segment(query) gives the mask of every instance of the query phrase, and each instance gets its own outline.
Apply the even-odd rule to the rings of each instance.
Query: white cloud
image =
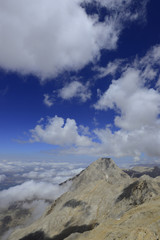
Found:
[[[141,77],[145,83],[148,83],[148,85],[150,84],[152,80],[158,80],[160,76],[159,68],[160,66],[160,45],[155,45],[157,46],[153,46],[141,60],[139,62],[139,59],[136,59],[134,63],[135,67],[140,69],[141,71]]]
[[[6,161],[6,160],[0,163],[0,165],[1,171],[6,172],[8,171],[13,172],[19,170],[20,170],[20,168],[17,162],[16,167],[15,169],[15,163],[14,162]],[[23,167],[24,166],[22,166],[21,171]]]
[[[39,178],[39,173],[36,171],[33,171],[25,173],[21,176],[24,177],[26,177],[30,179],[35,179]]]
[[[143,81],[141,81],[141,75],[139,70],[132,68],[128,68],[123,74],[120,79],[113,81],[108,90],[104,93],[95,106],[96,109],[107,110],[108,108],[116,110],[120,116],[116,116],[115,120],[115,124],[119,127],[128,130],[136,129],[148,125],[152,125],[156,123],[158,115],[160,114],[160,96],[157,91],[153,89],[149,89],[143,86]]]
[[[141,18],[141,20],[145,21],[146,10],[146,6],[149,1],[149,0],[136,1],[132,0],[95,0],[94,3],[95,3],[100,6],[106,7],[111,13],[116,12],[117,17],[122,18],[121,21],[129,20],[133,21],[138,19]],[[92,4],[93,2],[92,0],[84,0],[83,2]]]
[[[109,128],[103,129],[96,129],[95,133],[100,142],[94,152],[112,155],[119,157],[122,156],[134,156],[137,160],[142,153],[146,154],[149,156],[160,156],[159,143],[160,145],[160,122],[159,118],[160,112],[160,96],[159,91],[154,88],[154,82],[150,85],[153,80],[159,79],[159,75],[160,59],[159,54],[160,50],[160,46],[158,45],[152,48],[143,58],[139,59],[138,58],[132,63],[123,69],[122,74],[119,79],[113,81],[107,90],[100,96],[98,102],[93,106],[98,110],[106,110],[113,109],[116,114],[114,120],[115,125],[119,127],[119,130],[112,132]]]
[[[61,89],[59,91],[59,97],[61,97],[63,99],[67,100],[71,99],[75,97],[80,99],[82,102],[86,102],[91,96],[91,92],[88,88],[88,84],[84,85],[81,83],[77,81],[74,81],[69,84],[65,86]]]
[[[48,94],[44,94],[44,100],[43,101],[46,106],[51,107],[53,104],[53,98],[52,100]]]
[[[23,73],[31,73],[39,75],[43,78],[55,76],[62,71],[67,69],[74,70],[81,68],[90,61],[93,61],[96,56],[98,56],[100,46],[104,46],[108,41],[108,46],[105,48],[114,48],[116,43],[117,38],[111,36],[112,29],[116,35],[117,34],[114,30],[114,23],[108,23],[107,37],[103,37],[103,39],[99,41],[99,37],[102,27],[104,30],[104,26],[100,24],[96,24],[96,18],[89,18],[77,1],[69,0],[61,0],[57,1],[47,0],[27,0],[27,2],[23,0],[16,0],[13,5],[12,0],[6,0],[5,3],[0,3],[1,12],[0,17],[1,26],[0,31],[1,38],[0,43],[0,50],[1,54],[0,61],[0,66],[4,68],[4,69],[17,70]]]
[[[114,76],[120,67],[121,67],[121,71],[122,69],[122,65],[124,61],[120,59],[116,59],[115,61],[111,62],[110,61],[107,65],[107,67],[94,67],[93,70],[99,73],[96,76],[96,78],[103,78],[107,76],[108,75]]]
[[[8,70],[18,71],[24,74],[35,74],[43,79],[46,78],[55,77],[60,73],[66,70],[78,70],[90,62],[94,62],[99,56],[101,48],[110,49],[115,49],[121,31],[123,27],[124,19],[133,21],[140,15],[141,11],[132,14],[129,5],[135,1],[131,0],[127,1],[109,0],[97,1],[101,6],[105,6],[110,10],[114,10],[109,18],[106,18],[104,22],[99,22],[97,15],[88,16],[85,10],[81,5],[83,3],[92,1],[78,0],[61,0],[57,1],[49,0],[5,0],[5,2],[0,0],[0,21],[1,25],[0,30],[0,66],[5,69]],[[123,17],[116,13],[123,12]],[[148,1],[143,0],[141,5],[145,3]]]
[[[54,169],[43,169],[43,171],[32,171],[24,173],[22,176],[23,177],[27,178],[29,180],[35,180],[48,182],[56,184],[59,184],[63,182],[77,174],[84,169],[82,168],[77,168],[74,166],[72,170],[72,165],[68,163],[67,166],[64,167],[59,169],[59,165],[57,163],[57,167],[51,166],[50,168],[54,167],[52,168]]]
[[[15,202],[18,201],[30,200],[39,199],[46,200],[44,199],[52,200],[56,199],[58,197],[66,191],[67,191],[70,185],[69,184],[64,187],[59,187],[61,186],[51,184],[51,183],[40,182],[38,183],[33,181],[29,181],[17,186],[16,186],[0,192],[0,197],[1,201],[0,204],[0,208],[5,208],[9,206],[10,204]],[[42,190],[43,188],[43,192]]]
[[[122,67],[121,76],[117,79],[113,79],[108,89],[102,94],[100,90],[98,90],[99,94],[99,99],[94,106],[95,110],[107,111],[110,109],[114,110],[115,115],[114,118],[114,124],[112,128],[108,126],[102,129],[101,128],[93,130],[90,136],[95,136],[92,140],[92,144],[89,146],[79,146],[76,148],[64,149],[62,154],[84,154],[102,156],[110,156],[119,157],[128,156],[133,157],[136,161],[140,158],[141,154],[151,157],[160,157],[160,118],[159,120],[160,112],[160,96],[159,89],[157,89],[160,76],[160,59],[159,54],[160,50],[160,46],[157,45],[147,52],[145,56],[139,60],[138,56],[133,62]],[[118,126],[118,130],[114,128]]]
[[[159,146],[160,144],[160,132],[157,127],[148,127],[130,131],[123,130],[121,129],[117,131],[113,132],[107,127],[103,129],[95,129],[94,131],[97,141],[92,144],[91,146],[87,147],[83,147],[64,149],[59,152],[63,154],[86,155],[91,156],[96,157],[94,156],[100,157],[98,156],[104,157],[108,156],[113,158],[116,157],[118,158],[127,156],[134,160],[141,159],[141,155],[147,156],[151,159],[156,157],[159,162],[160,152]]]
[[[106,0],[108,1],[104,0],[95,0],[98,2],[102,5],[105,6],[110,9],[120,8],[124,5],[125,8],[127,6],[125,5],[129,5],[132,1],[133,0],[126,0],[128,1],[124,0]],[[86,0],[86,2],[91,2],[91,0]]]
[[[64,123],[64,119],[56,116],[52,118],[49,118],[47,123],[46,126],[41,125],[37,125],[34,129],[30,130],[32,136],[31,137],[30,142],[44,142],[50,144],[64,146],[69,146],[73,145],[78,146],[87,146],[91,144],[91,143],[90,139],[86,136],[82,135],[79,135],[78,130],[77,124],[76,124],[75,120],[68,118]]]
[[[104,155],[106,154],[118,157],[128,156],[135,157],[141,156],[141,152],[151,157],[160,156],[160,151],[158,147],[160,143],[160,132],[157,128],[153,127],[146,127],[135,130],[129,131],[122,130],[122,129],[117,131],[113,133],[108,129],[97,129],[95,132],[99,139],[100,139],[101,143],[97,145],[96,154],[101,153]]]

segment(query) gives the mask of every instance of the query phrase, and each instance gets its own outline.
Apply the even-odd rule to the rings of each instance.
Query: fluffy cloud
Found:
[[[68,100],[75,97],[79,98],[82,102],[86,102],[91,97],[91,93],[87,85],[89,84],[84,85],[81,83],[77,81],[74,81],[69,84],[65,86],[60,90],[59,91],[59,97],[61,97],[63,99]]]
[[[94,152],[98,155],[98,154],[107,155],[118,157],[128,156],[136,158],[141,156],[142,153],[151,157],[159,157],[160,155],[160,151],[158,147],[160,143],[160,132],[157,128],[153,127],[143,127],[143,128],[135,130],[129,131],[122,130],[122,129],[113,133],[110,129],[106,128],[107,129],[99,129],[95,130],[95,134],[96,134],[100,141],[100,144],[97,144],[97,147]]]
[[[84,169],[84,166],[85,168],[87,164],[56,161],[56,162],[52,160],[53,161],[46,161],[41,162],[41,161],[32,162],[28,161],[29,162],[17,161],[13,162],[7,161],[1,163],[0,166],[1,171],[0,178],[0,184],[0,191],[5,190],[3,189],[8,189],[12,186],[23,184],[25,182],[33,180],[35,181],[48,183],[55,184],[59,184],[74,176]]]
[[[116,110],[120,116],[116,116],[115,123],[117,126],[126,130],[131,130],[139,128],[150,125],[154,125],[158,121],[157,118],[160,113],[160,95],[156,90],[147,88],[142,85],[141,76],[140,71],[136,69],[132,68],[128,68],[123,74],[121,78],[113,81],[108,90],[104,93],[95,106],[96,109],[107,110],[108,108]]]
[[[134,157],[135,160],[140,159],[141,154],[158,158],[160,157],[160,118],[159,120],[160,112],[160,96],[158,84],[160,77],[160,70],[159,72],[160,64],[160,46],[157,45],[147,52],[145,56],[140,59],[136,58],[133,62],[125,64],[121,62],[122,66],[121,74],[118,67],[113,67],[109,73],[108,70],[108,66],[105,74],[111,73],[111,75],[116,76],[116,71],[118,71],[120,76],[118,79],[113,79],[108,89],[102,94],[99,89],[99,99],[94,106],[95,110],[107,111],[111,109],[114,111],[114,126],[107,126],[103,129],[99,128],[95,129],[90,135],[90,140],[91,142],[90,146],[79,146],[75,148],[66,149],[62,151],[63,153],[83,154],[106,156],[111,156],[120,157],[127,156]],[[95,137],[91,139],[91,135]],[[115,66],[115,61],[112,65]]]
[[[100,24],[96,24],[97,18],[88,17],[84,10],[77,1],[69,0],[60,0],[57,2],[50,0],[36,0],[32,1],[16,0],[13,4],[11,0],[6,0],[4,4],[1,2],[0,7],[1,11],[0,18],[1,25],[0,32],[1,37],[0,44],[1,57],[0,58],[0,64],[4,69],[17,70],[23,73],[31,73],[39,75],[43,78],[55,76],[60,72],[67,69],[74,70],[81,68],[90,61],[93,61],[96,56],[98,56],[99,48],[106,44],[106,48],[114,48],[117,40],[116,36],[117,34],[114,29],[114,23],[108,23],[108,26],[104,26]],[[108,27],[106,37],[100,38],[101,32],[104,27]],[[115,36],[111,35],[112,29]]]
[[[56,116],[48,119],[48,124],[47,122],[46,126],[41,125],[37,125],[34,129],[30,130],[32,136],[30,140],[30,142],[44,142],[50,144],[64,146],[69,146],[73,145],[78,146],[87,146],[91,144],[90,140],[87,136],[81,135],[78,132],[78,128],[76,124],[75,120],[68,118],[64,123],[64,119]]]
[[[33,181],[29,181],[17,186],[16,186],[0,192],[0,197],[1,201],[0,204],[0,208],[4,208],[8,207],[11,203],[13,203],[17,201],[31,200],[38,199],[43,199],[54,200],[66,191],[67,191],[70,185],[69,184],[64,187],[59,187],[58,185],[54,185],[50,183],[40,182],[38,183]],[[42,190],[43,188],[43,192]]]
[[[58,169],[59,165],[57,163],[57,167],[54,167],[51,164],[51,168],[53,167],[53,169],[47,169],[43,169],[43,171],[31,171],[23,174],[22,177],[25,177],[27,179],[31,179],[48,182],[56,184],[59,184],[74,176],[79,173],[84,169],[82,168],[76,168],[74,165],[74,169],[70,169],[68,168],[72,166],[68,163],[68,166],[66,166],[62,168]]]
[[[117,80],[113,80],[109,87],[99,99],[97,103],[93,106],[98,110],[104,110],[113,109],[116,114],[114,121],[115,125],[121,129],[113,132],[109,129],[97,129],[94,131],[101,143],[97,148],[97,152],[105,152],[115,156],[123,156],[125,155],[138,157],[142,152],[150,156],[160,156],[160,151],[158,147],[160,143],[160,122],[159,118],[160,110],[160,95],[158,90],[155,86],[155,80],[158,80],[160,75],[159,69],[160,65],[160,59],[159,54],[160,50],[160,46],[158,45],[154,47],[141,59],[136,58],[136,60],[128,66],[124,67],[121,77]]]
[[[63,154],[87,155],[90,156],[104,157],[109,156],[114,158],[115,157],[119,158],[127,156],[134,160],[141,159],[141,155],[156,159],[159,161],[160,153],[159,144],[160,146],[160,130],[156,127],[146,127],[136,130],[128,131],[121,129],[114,132],[107,127],[102,129],[95,129],[94,131],[97,141],[93,143],[90,147],[83,147],[64,149],[60,152]]]
[[[43,79],[57,76],[60,72],[67,70],[77,70],[99,57],[100,51],[102,48],[109,49],[115,49],[121,30],[123,29],[124,19],[133,21],[133,20],[137,19],[142,11],[132,13],[130,9],[133,0],[125,1],[112,0],[95,1],[102,6],[107,7],[109,11],[113,10],[110,17],[105,19],[103,22],[99,22],[97,14],[93,15],[87,15],[84,5],[92,1],[82,0],[61,0],[57,1],[47,0],[7,0],[0,2],[0,33],[1,37],[0,42],[0,66],[5,69],[8,70],[18,71],[24,74],[30,73],[35,74]],[[146,0],[142,0],[139,9],[145,8]],[[119,14],[123,11],[123,17]]]

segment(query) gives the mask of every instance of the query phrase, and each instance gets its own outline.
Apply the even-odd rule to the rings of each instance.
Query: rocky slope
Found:
[[[86,169],[77,176],[72,179],[72,184],[70,190],[55,201],[48,209],[41,218],[28,227],[19,229],[12,233],[8,240],[77,240],[89,239],[94,240],[113,240],[117,239],[142,240],[158,240],[160,235],[160,182],[160,177],[154,178],[145,175],[137,179],[131,177],[116,166],[112,159],[106,158],[101,158],[94,162]]]
[[[160,176],[160,167],[156,166],[152,167],[146,167],[138,166],[131,169],[127,169],[123,171],[125,172],[132,177],[136,177],[138,178],[142,176],[143,175],[147,175],[153,178],[157,178],[155,177]]]
[[[22,206],[23,203],[19,202],[19,203],[14,204],[9,207],[6,209],[1,209],[0,212],[0,237],[4,235],[3,234],[11,228],[14,228],[23,223],[29,218],[30,218],[31,214],[31,210],[29,209],[23,209]]]
[[[7,239],[7,237],[12,230],[18,227],[24,227],[29,225],[40,217],[43,213],[47,206],[51,205],[51,201],[49,200],[32,199],[32,200],[19,201],[15,202],[4,208],[0,208],[0,239],[5,240]]]

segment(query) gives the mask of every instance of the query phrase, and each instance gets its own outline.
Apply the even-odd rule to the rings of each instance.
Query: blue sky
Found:
[[[103,156],[110,156],[122,163],[135,161],[146,162],[160,161],[160,70],[160,31],[159,27],[160,17],[159,13],[160,7],[159,1],[144,0],[140,1],[132,0],[125,1],[119,0],[61,0],[57,1],[47,0],[14,0],[16,1],[7,0],[0,3],[0,124],[0,160],[21,160],[25,161],[50,160],[58,161],[64,159],[74,161],[91,161]]]

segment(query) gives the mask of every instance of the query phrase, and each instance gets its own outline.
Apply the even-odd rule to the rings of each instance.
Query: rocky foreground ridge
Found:
[[[25,228],[18,229],[10,235],[9,240],[94,240],[122,240],[126,239],[131,240],[156,240],[160,239],[160,177],[152,178],[146,175],[143,175],[139,178],[133,178],[123,171],[109,158],[100,158],[83,171],[78,175],[72,179],[72,184],[69,191],[64,194],[54,202],[47,210],[41,218],[29,226]]]

